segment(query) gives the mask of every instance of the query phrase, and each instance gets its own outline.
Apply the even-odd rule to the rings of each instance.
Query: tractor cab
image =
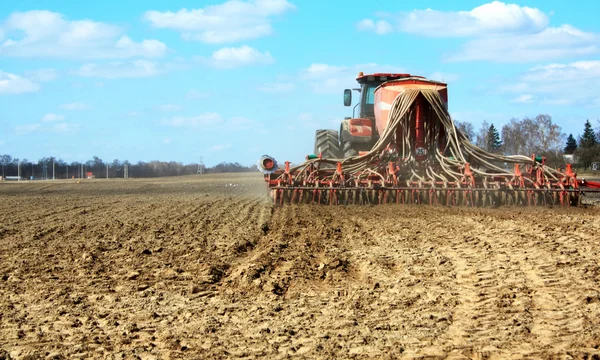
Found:
[[[381,105],[376,98],[376,90],[383,84],[392,84],[398,82],[411,86],[429,86],[439,83],[430,81],[423,77],[407,74],[381,73],[366,74],[359,72],[356,80],[361,87],[357,88],[344,90],[344,106],[351,106],[353,102],[353,91],[358,92],[358,100],[353,109],[352,117],[347,117],[341,121],[339,130],[329,129],[320,129],[315,132],[314,154],[321,154],[325,159],[346,158],[356,156],[363,152],[368,152],[379,138],[379,133],[382,129],[377,122],[377,113],[383,109],[375,107]]]
[[[338,134],[339,152],[340,157],[345,158],[358,155],[361,152],[370,150],[372,146],[377,140],[379,136],[377,132],[375,116],[375,91],[380,85],[389,81],[403,79],[425,79],[420,76],[412,76],[408,74],[379,73],[369,74],[365,75],[363,72],[359,72],[356,80],[360,84],[360,88],[350,89],[344,89],[344,106],[351,106],[353,102],[352,100],[353,91],[357,91],[359,97],[358,101],[354,107],[352,117],[347,117],[341,122]]]
[[[386,81],[409,77],[418,78],[423,78],[419,76],[412,76],[408,74],[375,73],[366,75],[362,72],[359,72],[356,80],[360,84],[360,88],[348,89],[344,89],[344,106],[352,106],[352,91],[358,91],[359,100],[354,107],[352,118],[358,118],[365,119],[367,118],[374,119],[374,105],[375,95],[374,95],[376,88]]]

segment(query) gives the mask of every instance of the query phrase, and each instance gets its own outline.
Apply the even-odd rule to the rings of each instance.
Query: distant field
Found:
[[[398,357],[443,358],[450,353],[457,358],[557,357],[585,359],[600,355],[600,220],[600,208],[523,208],[478,209],[396,205],[340,207],[297,205],[275,208],[265,199],[266,191],[260,172],[153,179],[67,180],[0,183],[0,355],[8,353],[17,358],[198,358],[284,358],[301,355],[309,358]]]
[[[600,171],[575,171],[577,175],[577,178],[581,179],[584,178],[588,180],[592,180],[599,181],[600,179]]]

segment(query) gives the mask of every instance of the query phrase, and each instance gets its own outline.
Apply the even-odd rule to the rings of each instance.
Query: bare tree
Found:
[[[501,130],[501,134],[503,142],[503,149],[505,155],[512,155],[523,154],[524,149],[526,141],[526,135],[523,128],[522,124],[517,118],[512,118],[508,124],[503,125]]]
[[[536,116],[535,121],[537,130],[538,144],[538,152],[545,154],[552,152],[557,153],[561,150],[561,146],[566,136],[561,130],[561,127],[553,123],[551,116],[546,114],[541,114]]]
[[[482,149],[486,150],[490,150],[488,148],[488,134],[490,126],[488,122],[484,120],[482,124],[480,129],[476,135],[475,145]]]
[[[563,163],[562,156],[563,152],[562,145],[566,137],[559,126],[553,122],[551,116],[546,114],[541,114],[533,118],[526,117],[521,120],[514,118],[502,127],[502,137],[504,144],[503,152],[507,155],[524,155],[529,156],[533,154],[545,156],[551,165],[553,164],[560,165]]]
[[[456,128],[461,132],[472,142],[475,140],[475,132],[474,127],[470,122],[464,121],[465,122],[458,121],[454,121]]]

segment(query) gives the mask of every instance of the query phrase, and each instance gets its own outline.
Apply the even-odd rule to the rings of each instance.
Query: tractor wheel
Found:
[[[343,142],[342,145],[342,151],[344,160],[346,158],[357,156],[359,152],[358,149],[354,148],[352,143],[350,142]]]
[[[322,152],[323,159],[336,159],[340,158],[340,149],[338,141],[338,131],[334,130],[329,130],[322,129],[316,130],[315,137],[314,155],[317,155]]]
[[[359,152],[364,151],[370,151],[371,149],[372,144],[366,143],[368,144],[356,143],[342,141],[341,148],[341,152],[344,159],[350,157],[359,156]]]

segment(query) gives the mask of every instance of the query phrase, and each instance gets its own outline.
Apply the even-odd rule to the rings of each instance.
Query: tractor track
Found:
[[[496,339],[506,337],[530,332],[531,318],[524,309],[530,305],[531,298],[526,289],[522,286],[525,275],[521,268],[493,251],[487,249],[488,242],[481,246],[483,241],[479,239],[466,237],[463,241],[441,251],[450,258],[456,273],[455,289],[458,297],[458,305],[452,315],[453,321],[446,334],[450,343],[454,343],[457,348],[472,349],[476,347],[502,346]]]
[[[582,305],[578,300],[569,297],[569,288],[572,284],[571,279],[563,277],[555,265],[537,262],[529,273],[528,277],[534,289],[535,300],[532,312],[534,323],[531,330],[532,334],[538,337],[539,341],[545,346],[568,347],[584,330],[585,319],[581,311]]]
[[[261,174],[233,174],[169,179],[67,183],[36,190],[36,183],[0,187],[0,349],[17,358],[58,355],[70,358],[231,358],[285,358],[292,356],[311,358],[447,358],[566,358],[585,359],[600,355],[600,274],[599,209],[581,209],[508,207],[495,209],[477,209],[400,205],[362,206],[318,206],[304,205],[274,206],[266,200]]]

